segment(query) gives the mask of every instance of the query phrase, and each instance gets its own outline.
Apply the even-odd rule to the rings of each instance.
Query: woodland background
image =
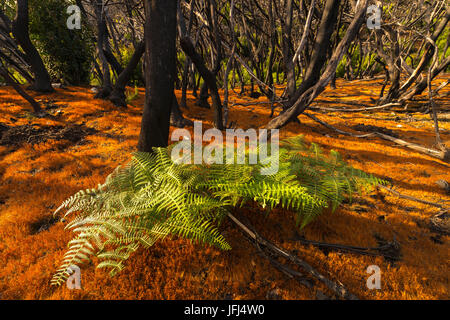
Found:
[[[448,261],[449,137],[450,6],[447,1],[421,1],[257,0],[136,1],[132,0],[0,0],[0,262],[0,299],[304,299],[349,298],[327,282],[318,280],[317,272],[362,299],[449,299]],[[129,267],[113,278],[90,262],[83,270],[83,291],[51,287],[50,281],[72,236],[52,213],[71,193],[101,184],[116,166],[126,164],[134,151],[151,151],[153,147],[167,147],[172,130],[183,127],[190,130],[197,119],[212,128],[280,128],[282,138],[303,134],[308,142],[318,143],[326,151],[337,150],[350,165],[391,182],[368,194],[356,196],[353,202],[343,203],[335,213],[325,212],[304,229],[295,228],[290,210],[275,208],[270,216],[260,216],[261,208],[254,204],[232,212],[264,237],[312,266],[316,274],[285,257],[268,256],[229,220],[221,227],[234,250],[224,252],[177,238],[159,243],[150,250],[138,250],[127,263]],[[377,264],[383,271],[383,290],[367,290],[367,266]],[[80,7],[81,30],[67,29],[67,6]],[[368,29],[369,5],[377,6],[382,14],[381,28]]]

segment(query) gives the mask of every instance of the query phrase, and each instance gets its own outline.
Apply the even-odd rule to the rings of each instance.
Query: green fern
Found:
[[[97,267],[110,269],[110,274],[114,275],[124,269],[124,263],[139,247],[148,248],[166,237],[177,236],[214,246],[226,251],[231,248],[219,231],[220,223],[231,208],[253,201],[269,210],[279,206],[296,212],[296,224],[302,228],[330,205],[334,211],[344,199],[350,198],[353,193],[384,182],[379,179],[347,165],[336,152],[332,151],[329,156],[325,156],[317,145],[306,146],[303,137],[299,136],[281,142],[279,164],[279,170],[271,175],[261,175],[262,164],[250,165],[229,164],[197,165],[176,164],[170,159],[171,148],[156,148],[152,154],[137,153],[126,167],[119,167],[97,188],[79,192],[65,201],[54,213],[65,210],[64,219],[72,214],[76,215],[66,227],[77,235],[69,244],[61,266],[52,279],[52,284],[59,285],[69,277],[68,268],[74,264],[80,264],[95,256],[101,260]]]

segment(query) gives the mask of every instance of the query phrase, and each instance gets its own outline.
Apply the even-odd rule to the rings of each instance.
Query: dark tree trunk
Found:
[[[220,36],[218,23],[216,13],[217,9],[217,5],[215,0],[206,0],[205,3],[205,12],[206,16],[210,29],[212,44],[211,50],[216,53],[211,62],[212,66],[212,75],[216,78],[219,73],[221,69],[221,63],[223,59],[222,48],[222,40]],[[207,80],[202,76],[205,81],[201,89],[199,98],[196,104],[199,106],[206,108],[210,108],[208,101],[209,96],[208,89],[211,91],[213,90]],[[212,96],[214,106],[215,93],[211,92],[211,98]],[[192,45],[192,40],[188,36],[186,37]],[[203,63],[203,59],[199,56]]]
[[[189,71],[191,63],[189,58],[186,58],[185,64],[182,77],[182,89],[181,87],[182,94],[181,98],[180,105],[182,108],[187,108],[187,91],[189,79]]]
[[[181,39],[181,46],[183,50],[190,58],[196,67],[201,76],[210,90],[211,94],[214,111],[214,119],[215,125],[219,130],[223,130],[222,107],[220,96],[218,90],[215,76],[212,72],[207,69],[201,56],[196,52],[194,47],[192,43],[189,38],[186,37]]]
[[[126,103],[125,88],[144,53],[145,49],[145,41],[139,43],[134,53],[125,69],[120,73],[118,78],[115,84],[109,97],[109,100],[115,105],[119,107],[126,107],[127,105]]]
[[[197,101],[196,100],[196,105],[201,107],[209,109],[210,107],[209,102],[208,104],[209,93],[208,86],[205,80],[202,85],[200,89],[199,97]]]
[[[428,80],[428,76],[426,77],[425,77],[414,86],[407,92],[399,98],[399,102],[404,102],[413,98],[414,96],[422,94],[423,92],[427,87]],[[450,56],[449,56],[443,60],[438,66],[434,67],[431,73],[432,79],[432,80],[442,72],[446,70],[450,65]]]
[[[202,85],[200,89],[200,92],[198,100],[195,105],[197,105],[204,108],[210,108],[210,106],[208,102],[208,99],[210,95],[209,90],[212,90],[211,89],[208,83],[205,78],[204,79],[202,74],[201,76],[205,81]],[[215,80],[221,68],[221,57],[216,58],[219,59],[215,64],[214,69],[211,73]],[[203,58],[199,55],[199,59],[200,57],[201,63],[205,64]],[[189,38],[189,42],[192,43],[190,40]],[[211,93],[212,97],[213,93]],[[216,80],[213,81],[216,82]],[[214,99],[213,96],[212,99]]]
[[[178,25],[179,27],[180,37],[185,36],[190,36],[191,29],[192,29],[195,4],[195,0],[191,2],[191,8],[189,18],[189,26],[186,28],[182,11],[180,1],[178,1],[177,8],[178,18],[180,22]],[[190,74],[191,64],[190,58],[186,57],[182,77],[182,81],[181,90],[182,92],[180,104],[176,106],[183,108],[187,108],[187,91]]]
[[[317,83],[321,75],[321,71],[326,63],[328,55],[328,51],[331,49],[332,43],[332,35],[334,31],[338,16],[340,0],[327,0],[325,5],[318,32],[316,38],[311,58],[308,65],[304,79],[288,103],[288,106],[292,106],[300,97],[303,94]]]
[[[107,28],[103,4],[102,2],[91,0],[93,5],[94,5],[97,25],[97,50],[101,66],[103,76],[102,81],[102,86],[99,91],[95,96],[95,98],[104,99],[108,97],[112,91],[111,78],[110,68],[107,57],[106,58],[104,47],[105,42],[108,40],[107,32]]]
[[[293,97],[295,93],[296,89],[295,65],[293,62],[293,52],[291,34],[292,29],[293,9],[293,0],[286,0],[285,6],[286,16],[283,35],[282,39],[283,49],[283,57],[285,72],[287,79],[287,91],[288,97]]]
[[[11,76],[8,71],[7,67],[3,66],[2,62],[0,60],[0,76],[3,77],[7,84],[11,85],[17,92],[20,95],[26,100],[29,102],[33,109],[36,114],[38,114],[42,112],[42,110],[40,104],[34,100],[31,96],[26,93],[22,88]]]
[[[29,22],[28,0],[17,0],[17,9],[15,18],[12,24],[12,32],[16,40],[26,54],[27,60],[31,67],[34,77],[34,82],[32,86],[33,90],[41,92],[53,92],[54,90],[52,86],[50,77],[38,52],[29,38],[29,32],[28,28]]]
[[[353,19],[347,30],[345,35],[340,42],[330,59],[326,68],[317,82],[300,96],[290,108],[269,122],[266,127],[268,129],[279,129],[297,118],[311,103],[325,88],[328,85],[332,78],[340,61],[359,31],[365,19],[368,4],[368,0],[360,0],[358,3],[357,10]]]
[[[173,103],[171,113],[171,117],[170,124],[175,127],[182,128],[186,127],[187,126],[193,126],[193,121],[190,120],[185,118],[184,117],[181,111],[176,97],[174,93],[173,98]]]
[[[117,75],[120,75],[124,70],[120,63],[119,63],[114,55],[111,51],[110,48],[106,48],[108,49],[103,49],[103,53],[104,53],[106,59],[113,69]]]
[[[152,152],[152,148],[157,147],[164,147],[168,145],[171,112],[174,95],[174,84],[176,69],[176,30],[177,0],[145,0],[146,19],[145,32],[146,54],[146,97],[140,135],[138,145],[138,150],[142,152]]]

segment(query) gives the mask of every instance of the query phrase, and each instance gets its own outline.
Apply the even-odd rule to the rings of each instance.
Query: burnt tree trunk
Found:
[[[95,98],[104,99],[108,97],[112,91],[111,78],[110,68],[107,57],[106,58],[104,47],[105,42],[108,41],[108,32],[107,28],[103,2],[95,2],[91,0],[94,6],[97,25],[97,50],[101,66],[102,76],[102,86],[99,91],[95,96]]]
[[[295,65],[293,61],[293,56],[292,39],[291,35],[292,31],[293,9],[293,0],[285,0],[285,8],[286,12],[285,23],[283,27],[283,35],[282,39],[283,53],[283,57],[285,72],[287,79],[287,93],[289,98],[294,96],[296,88]]]
[[[26,93],[22,88],[12,77],[9,73],[8,68],[2,64],[1,60],[0,62],[0,76],[3,77],[7,84],[12,86],[20,96],[21,96],[30,103],[35,113],[38,114],[42,112],[42,110],[40,104],[34,100],[31,96]]]
[[[119,107],[126,107],[127,105],[126,103],[125,88],[144,53],[145,49],[145,42],[143,41],[138,44],[134,53],[125,69],[120,73],[113,87],[108,99],[115,105]]]
[[[171,112],[174,95],[174,82],[176,74],[176,42],[177,0],[145,0],[145,14],[146,18],[145,31],[146,55],[146,96],[140,134],[138,144],[138,150],[142,152],[152,152],[153,147],[164,147],[168,145]]]
[[[368,0],[360,0],[358,3],[357,9],[354,17],[344,36],[337,47],[329,61],[325,70],[322,74],[317,82],[300,96],[291,107],[277,117],[271,120],[266,127],[268,129],[279,129],[297,118],[310,104],[325,88],[331,80],[341,59],[358,33],[365,19],[368,4]]]
[[[27,61],[30,65],[34,76],[34,82],[31,88],[33,90],[41,92],[53,92],[54,90],[51,84],[51,78],[38,52],[31,41],[29,35],[29,31],[28,27],[29,23],[29,17],[28,0],[17,0],[17,9],[15,18],[12,23],[12,32],[17,42],[26,54]]]
[[[210,91],[213,105],[214,113],[214,119],[215,125],[219,130],[223,130],[222,107],[221,100],[219,94],[215,76],[213,72],[209,71],[204,62],[201,56],[196,52],[194,47],[192,43],[189,38],[185,37],[181,39],[181,46],[183,50],[190,58],[196,67],[201,76],[204,80],[206,84]]]
[[[311,58],[308,65],[304,79],[297,90],[296,90],[294,95],[290,97],[290,100],[287,105],[288,107],[293,105],[305,92],[316,84],[320,78],[322,69],[326,63],[328,55],[328,51],[331,49],[332,43],[332,35],[334,31],[338,16],[340,0],[327,0],[324,9],[317,34]]]

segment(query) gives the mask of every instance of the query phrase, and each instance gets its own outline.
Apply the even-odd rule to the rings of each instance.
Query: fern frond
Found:
[[[155,148],[153,153],[136,153],[126,166],[118,167],[98,188],[80,191],[62,203],[55,214],[65,210],[63,217],[74,216],[66,227],[77,235],[69,244],[61,265],[52,279],[52,284],[59,285],[69,277],[68,267],[82,263],[95,256],[101,260],[97,267],[110,269],[111,276],[124,269],[126,260],[141,247],[149,248],[159,241],[174,236],[185,238],[197,243],[207,244],[226,250],[232,249],[219,230],[220,223],[230,209],[254,201],[267,211],[279,207],[296,212],[296,225],[303,228],[331,204],[333,210],[354,193],[384,182],[379,179],[347,165],[335,150],[326,156],[318,145],[305,143],[303,137],[299,136],[281,141],[278,165],[279,170],[268,175],[262,175],[263,164],[229,164],[195,165],[177,164],[171,160],[170,148]]]

